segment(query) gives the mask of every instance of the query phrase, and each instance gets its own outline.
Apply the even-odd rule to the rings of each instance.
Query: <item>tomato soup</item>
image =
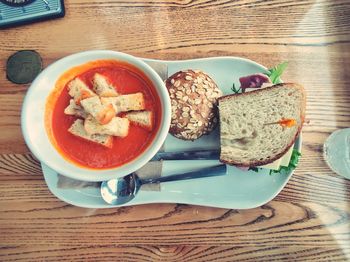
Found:
[[[57,82],[54,90],[48,99],[46,109],[45,124],[51,141],[61,155],[70,161],[80,166],[93,169],[106,169],[120,166],[129,162],[136,158],[150,145],[156,134],[159,128],[162,115],[160,101],[159,97],[151,81],[138,69],[133,66],[120,61],[110,60],[99,60],[76,67],[64,73]],[[142,92],[145,102],[145,110],[153,112],[153,126],[152,130],[148,130],[140,126],[130,122],[129,131],[127,136],[122,138],[113,136],[113,144],[112,148],[105,147],[93,142],[85,140],[79,137],[72,135],[68,130],[78,117],[70,115],[65,115],[64,110],[69,104],[71,97],[68,92],[68,83],[74,78],[79,77],[92,91],[92,80],[95,73],[99,73],[107,77],[110,82],[116,89],[120,95]],[[117,116],[123,117],[123,112]]]

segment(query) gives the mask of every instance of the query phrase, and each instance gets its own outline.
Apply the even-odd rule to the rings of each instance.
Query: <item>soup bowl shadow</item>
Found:
[[[171,114],[171,110],[170,99],[164,83],[158,74],[147,64],[140,59],[124,53],[106,50],[93,50],[74,54],[63,58],[53,63],[40,73],[30,86],[24,99],[21,115],[21,125],[22,131],[26,144],[37,159],[56,171],[58,173],[71,178],[84,181],[103,181],[124,176],[137,170],[143,166],[158,152],[165,140],[170,126]],[[141,71],[148,79],[152,84],[160,100],[161,118],[159,121],[159,126],[153,139],[144,151],[129,162],[117,167],[104,169],[96,169],[88,168],[70,161],[59,152],[53,144],[45,122],[46,105],[58,79],[68,70],[74,67],[82,65],[97,60],[114,60],[131,65]]]

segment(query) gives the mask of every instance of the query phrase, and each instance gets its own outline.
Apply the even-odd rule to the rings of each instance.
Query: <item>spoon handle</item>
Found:
[[[165,182],[183,180],[193,179],[200,178],[216,176],[225,175],[227,169],[225,164],[215,166],[185,173],[159,177],[160,178],[153,178],[149,179],[141,180],[141,184],[147,184]]]

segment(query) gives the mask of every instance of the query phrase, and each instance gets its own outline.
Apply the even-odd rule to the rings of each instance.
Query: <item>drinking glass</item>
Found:
[[[323,150],[324,154],[324,158],[329,167],[336,173],[341,176],[346,177],[344,178],[350,179],[350,128],[346,128],[344,129],[336,130],[327,138],[324,144]]]

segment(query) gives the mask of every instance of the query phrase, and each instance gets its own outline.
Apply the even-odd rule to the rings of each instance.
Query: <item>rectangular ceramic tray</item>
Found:
[[[179,203],[226,208],[235,209],[247,209],[260,206],[272,200],[284,187],[293,173],[269,175],[269,170],[261,169],[258,173],[253,171],[242,171],[234,167],[228,166],[228,170],[225,176],[214,177],[184,181],[171,182],[162,184],[161,191],[140,191],[135,198],[123,206],[153,203]],[[164,61],[143,59],[147,62],[165,63],[168,67],[169,76],[180,70],[189,69],[201,69],[212,77],[224,94],[230,94],[232,85],[239,86],[239,77],[259,72],[265,72],[266,68],[250,60],[234,57],[215,57],[208,58],[178,61]],[[46,165],[42,164],[45,180],[51,192],[61,200],[76,206],[91,208],[112,208],[117,206],[107,204],[103,201],[98,188],[90,188],[68,189],[57,188],[57,173]],[[177,139],[169,134],[164,145],[164,151],[181,151],[201,149],[219,149],[219,137],[218,128],[209,135],[194,141],[185,141]],[[218,164],[218,160],[181,160],[177,161],[163,161],[163,175],[184,172],[198,168],[207,167]],[[301,152],[301,136],[297,139],[294,147]]]

